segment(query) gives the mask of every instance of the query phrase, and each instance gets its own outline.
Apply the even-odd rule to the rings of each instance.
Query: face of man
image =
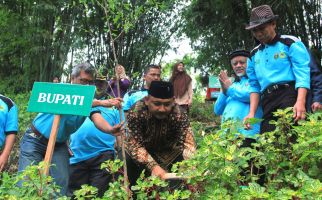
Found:
[[[276,34],[275,30],[276,26],[276,22],[274,21],[273,21],[272,22],[264,24],[251,30],[254,37],[262,43],[266,44],[272,41],[274,38]]]
[[[167,99],[163,99],[152,97],[154,96],[148,95],[150,96],[145,97],[145,103],[148,107],[149,111],[152,115],[158,119],[164,119],[168,117],[174,105],[174,98]]]
[[[179,63],[177,67],[177,69],[179,72],[183,72],[184,70],[184,65],[181,63]]]
[[[90,74],[85,73],[82,69],[79,75],[79,76],[72,78],[71,83],[74,84],[89,85],[93,85],[94,83],[93,78],[94,77]]]
[[[148,89],[149,88],[152,81],[160,81],[161,70],[156,68],[152,68],[147,72],[148,73],[144,75],[145,85],[146,89]]]
[[[241,56],[237,56],[232,59],[231,58],[231,63],[233,70],[234,71],[236,75],[240,77],[245,75],[246,73],[247,61],[247,57]]]

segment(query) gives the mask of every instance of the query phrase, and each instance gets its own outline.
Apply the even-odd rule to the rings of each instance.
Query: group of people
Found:
[[[215,115],[222,115],[222,122],[229,120],[243,122],[239,128],[239,132],[245,136],[242,147],[252,147],[251,144],[256,142],[257,134],[261,134],[275,130],[276,126],[269,121],[278,119],[273,114],[279,109],[284,109],[288,107],[293,107],[293,113],[294,123],[305,118],[308,111],[314,112],[318,110],[322,110],[322,72],[315,61],[313,57],[303,43],[297,37],[286,35],[279,35],[276,31],[276,21],[278,16],[274,14],[270,6],[266,5],[262,5],[252,9],[249,24],[246,26],[246,30],[250,30],[255,39],[258,41],[258,45],[250,52],[243,49],[239,49],[230,53],[229,57],[231,65],[236,77],[234,82],[228,77],[226,71],[221,71],[219,75],[219,79],[222,91],[214,106]],[[264,184],[265,174],[265,168],[261,167],[258,171],[260,176],[258,182],[260,185]],[[262,119],[262,123],[250,124],[248,120],[254,118]],[[296,142],[293,138],[291,142]]]
[[[150,65],[145,68],[143,73],[144,85],[141,89],[127,92],[131,80],[125,73],[124,67],[120,65],[116,66],[116,77],[108,81],[105,76],[97,75],[94,67],[88,63],[77,64],[72,70],[71,77],[71,83],[84,85],[95,84],[97,89],[89,117],[68,115],[62,115],[59,127],[50,170],[50,174],[61,188],[60,194],[70,196],[84,184],[92,185],[98,188],[98,195],[102,196],[107,189],[112,176],[106,170],[99,167],[105,160],[113,160],[122,142],[125,142],[126,157],[121,159],[127,162],[128,174],[130,185],[135,185],[137,179],[145,168],[145,175],[154,175],[163,178],[175,162],[190,158],[196,150],[196,146],[188,115],[192,100],[192,78],[186,73],[184,63],[180,62],[174,66],[172,75],[169,82],[161,80],[161,67],[157,65]],[[226,71],[221,71],[219,75],[222,91],[214,107],[215,114],[222,115],[223,122],[229,119],[244,121],[251,118],[262,118],[263,122],[252,125],[247,124],[238,130],[253,142],[256,141],[256,134],[274,130],[274,126],[268,122],[274,118],[272,113],[278,109],[289,107],[293,107],[295,122],[305,118],[305,114],[308,109],[315,111],[322,108],[321,83],[321,73],[310,57],[308,50],[300,40],[292,36],[280,35],[276,33],[276,18],[269,5],[263,5],[252,9],[249,23],[246,27],[260,43],[250,52],[243,49],[239,49],[230,53],[229,58],[236,77],[234,81],[229,78]],[[39,163],[44,159],[54,115],[46,113],[39,113],[21,139],[18,171],[22,172],[27,166]],[[18,131],[18,114],[17,107],[11,99],[0,95],[0,146],[2,150],[0,157],[0,172],[4,168],[13,145],[15,137]],[[313,100],[310,107],[306,107],[306,100],[311,87],[310,96]],[[127,131],[125,141],[120,141],[118,137],[124,130],[124,126]],[[121,107],[124,112],[120,115]],[[23,185],[23,181],[18,184]]]
[[[294,121],[303,120],[307,111],[316,111],[322,109],[322,73],[309,51],[299,39],[293,36],[285,35],[279,35],[276,31],[276,21],[278,16],[274,14],[270,6],[266,5],[262,5],[251,10],[250,23],[246,26],[246,30],[250,30],[253,36],[260,43],[250,52],[243,49],[239,49],[230,53],[229,57],[232,68],[236,76],[234,82],[228,77],[226,71],[221,71],[219,75],[219,80],[221,85],[222,91],[214,106],[214,112],[218,115],[222,115],[222,122],[230,119],[246,122],[245,127],[240,127],[240,132],[244,134],[247,138],[254,138],[255,134],[273,131],[276,127],[269,122],[276,119],[273,114],[278,109],[283,109],[289,107],[293,107],[294,116]],[[263,122],[251,125],[246,121],[251,118],[262,118]]]
[[[95,74],[96,70],[90,63],[82,63],[73,68],[71,74],[71,84],[91,85],[95,84],[96,88],[95,97],[92,103],[92,108],[89,117],[69,115],[62,115],[59,126],[49,174],[53,177],[56,184],[60,186],[60,195],[73,196],[74,191],[80,189],[82,185],[87,184],[98,188],[98,195],[102,196],[107,189],[112,175],[105,169],[101,169],[101,164],[108,160],[114,160],[121,143],[117,142],[125,142],[126,152],[126,158],[121,158],[129,162],[128,173],[131,185],[135,184],[136,180],[143,169],[148,169],[145,173],[163,177],[166,172],[170,170],[170,166],[176,161],[189,158],[195,150],[194,140],[188,117],[188,109],[192,101],[192,93],[191,78],[187,74],[182,63],[175,65],[172,82],[161,81],[161,67],[157,65],[150,65],[145,68],[143,78],[145,83],[142,89],[126,92],[130,79],[126,76],[124,67],[120,65],[116,66],[116,78],[108,81],[105,76]],[[39,113],[24,134],[20,143],[18,171],[23,172],[27,166],[37,164],[43,160],[45,155],[53,121],[54,121],[54,114],[44,113]],[[6,163],[14,142],[15,136],[18,131],[18,114],[17,107],[11,99],[0,95],[2,112],[1,119],[1,146],[4,147],[0,157],[0,170],[2,170]],[[124,119],[126,115],[127,135],[125,141],[119,141],[118,137],[124,130]],[[178,93],[173,85],[181,89],[187,82],[186,91]],[[180,87],[174,82],[179,79]],[[120,117],[119,108],[124,111]],[[119,79],[119,87],[115,82]],[[174,101],[180,101],[180,106]],[[18,185],[23,186],[23,180]],[[160,146],[154,144],[162,142]]]

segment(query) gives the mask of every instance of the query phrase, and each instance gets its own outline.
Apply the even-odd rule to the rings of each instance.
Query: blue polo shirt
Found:
[[[0,148],[1,150],[4,146],[6,137],[8,134],[17,134],[18,130],[18,111],[17,107],[12,100],[2,95],[0,95]]]
[[[124,111],[126,112],[138,101],[142,99],[147,96],[148,96],[148,90],[144,88],[140,89],[142,90],[133,91],[129,91],[131,92],[126,93],[123,99],[123,106],[122,106]]]
[[[214,113],[217,115],[222,115],[222,123],[228,120],[232,120],[242,122],[244,118],[248,115],[250,107],[250,86],[247,77],[242,77],[239,82],[235,82],[227,89],[227,94],[221,93],[220,94],[214,106]],[[242,127],[237,130],[245,136],[249,138],[253,138],[256,133],[257,135],[260,131],[260,123],[252,125],[252,129],[246,130]],[[255,118],[262,118],[263,114],[262,107],[258,106],[255,116]]]
[[[74,164],[97,156],[102,152],[110,150],[114,151],[115,138],[113,135],[105,133],[97,129],[92,121],[88,117],[80,128],[76,132],[71,135],[70,139],[70,147],[74,155],[70,159],[70,164]],[[120,120],[119,119],[119,111],[113,108],[97,107],[100,111],[104,119],[112,126],[119,124]]]
[[[248,75],[251,88],[250,93],[262,93],[267,87],[271,85],[295,81],[295,88],[310,88],[310,68],[309,66],[310,58],[305,46],[299,39],[293,36],[281,35],[277,35],[270,44],[261,44],[252,51],[250,59],[248,59],[247,75]]]
[[[69,115],[61,115],[61,117],[57,135],[56,142],[63,143],[61,142],[66,142],[69,138],[69,136],[77,130],[83,123],[87,117],[83,116]],[[54,115],[52,114],[43,113],[39,113],[36,117],[33,122],[33,125],[39,132],[42,135],[46,138],[49,139],[53,122],[54,120]],[[95,107],[96,108],[91,108],[91,112],[90,115],[94,114],[95,113],[99,113],[100,111]]]

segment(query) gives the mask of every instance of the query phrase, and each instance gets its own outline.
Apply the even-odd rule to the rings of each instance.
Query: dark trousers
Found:
[[[257,181],[258,184],[262,186],[264,185],[266,176],[265,175],[266,170],[265,167],[260,167],[258,168],[254,165],[251,164],[255,161],[252,159],[251,158],[248,162],[249,167],[246,169],[241,171],[241,175],[245,176],[249,176],[250,175],[250,171],[253,171],[253,174],[259,176],[259,178]],[[256,140],[251,138],[245,138],[243,141],[242,145],[239,147],[244,148],[250,147],[248,148],[255,148],[251,145],[254,143],[256,143]],[[248,185],[248,183],[241,183],[244,185]]]
[[[142,165],[135,163],[131,157],[126,152],[126,161],[128,174],[129,184],[130,182],[130,187],[136,185],[136,182],[143,170],[145,169],[145,175],[146,177],[151,175],[151,173],[146,169],[144,165]],[[170,172],[171,168],[174,163],[179,162],[183,160],[183,156],[181,155],[180,155],[166,168],[168,169],[163,169],[169,172]]]
[[[114,151],[105,151],[97,156],[81,162],[71,165],[70,168],[71,171],[69,180],[68,189],[68,196],[73,196],[73,192],[81,188],[81,185],[87,184],[96,187],[98,190],[98,197],[102,197],[104,193],[108,188],[108,185],[112,178],[111,174],[108,173],[106,169],[101,169],[101,164],[108,160],[114,160]]]
[[[278,108],[279,109],[284,109],[288,107],[292,107],[295,105],[297,97],[297,92],[294,87],[287,87],[289,88],[285,88],[274,91],[272,93],[264,95],[262,98],[263,116],[263,120],[261,124],[260,134],[271,131],[275,130],[275,125],[269,124],[269,121],[273,120],[277,120],[277,118],[273,116],[273,112],[276,112]]]

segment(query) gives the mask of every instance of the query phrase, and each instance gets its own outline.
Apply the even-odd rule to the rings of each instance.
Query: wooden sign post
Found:
[[[89,116],[95,91],[95,86],[84,85],[68,84],[45,83],[41,82],[35,82],[33,87],[31,96],[29,102],[27,111],[31,112],[35,112],[48,113],[55,114],[45,156],[45,168],[43,173],[48,176],[49,170],[53,154],[60,123],[61,114],[72,115],[76,115]]]

